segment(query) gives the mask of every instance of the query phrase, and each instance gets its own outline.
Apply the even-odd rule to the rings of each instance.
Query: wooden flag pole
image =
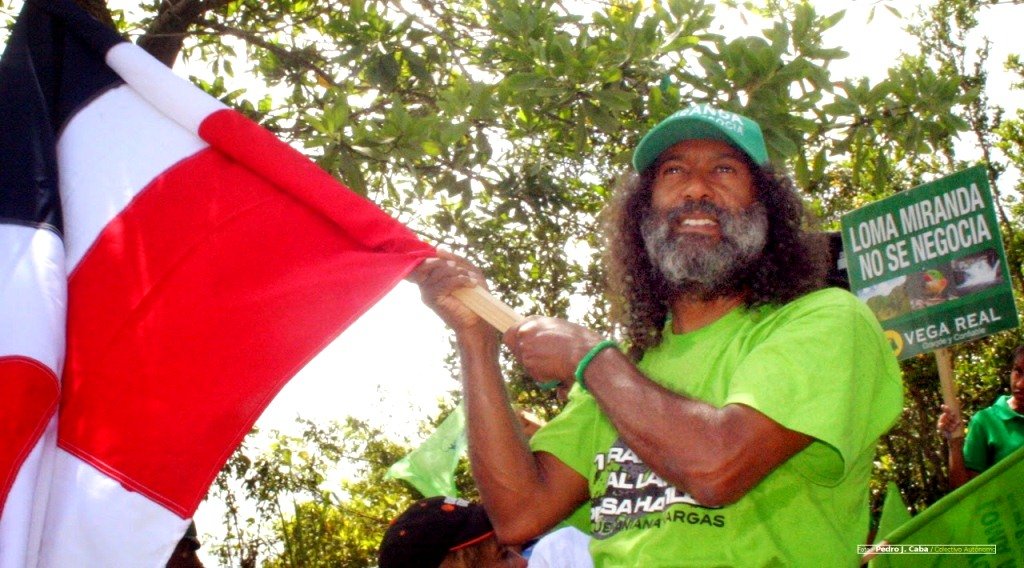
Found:
[[[955,414],[958,415],[960,410],[960,406],[953,378],[952,354],[950,350],[946,348],[940,348],[934,352],[937,364],[944,404]]]
[[[874,557],[878,556],[878,550],[890,544],[884,540],[873,546],[861,557],[860,564],[863,566],[867,565]]]
[[[511,327],[526,319],[506,304],[492,295],[486,290],[478,285],[472,288],[464,288],[457,290],[452,294],[483,319],[503,333]]]

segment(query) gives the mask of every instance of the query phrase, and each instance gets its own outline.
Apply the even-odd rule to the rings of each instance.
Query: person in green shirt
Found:
[[[950,489],[956,489],[1024,445],[1024,346],[1017,346],[1011,357],[1012,365],[1009,376],[1010,394],[1001,396],[990,406],[977,412],[972,419],[966,432],[959,412],[944,405],[937,424],[938,431],[947,440],[949,460],[949,477]]]
[[[506,331],[502,341],[532,377],[573,388],[567,408],[527,441],[509,404],[498,364],[498,336],[451,295],[458,288],[484,284],[482,273],[463,259],[446,252],[425,261],[410,277],[420,285],[424,300],[454,329],[460,354],[467,411],[471,467],[485,505],[501,542],[523,542],[549,529],[582,504],[589,502],[594,566],[855,566],[868,533],[868,485],[875,442],[897,419],[903,403],[899,367],[871,311],[845,290],[825,289],[826,244],[801,228],[805,212],[790,179],[771,166],[760,126],[749,118],[707,105],[696,105],[669,116],[644,136],[633,154],[633,170],[618,187],[607,217],[609,295],[619,308],[626,349],[583,327],[556,318],[532,317]]]

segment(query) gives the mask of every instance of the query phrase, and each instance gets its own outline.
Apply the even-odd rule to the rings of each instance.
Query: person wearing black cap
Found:
[[[558,318],[532,317],[506,331],[502,341],[533,378],[573,387],[566,408],[526,442],[509,407],[498,360],[498,337],[480,318],[450,295],[457,288],[484,284],[482,273],[465,260],[443,251],[413,271],[424,300],[455,330],[461,361],[472,471],[500,541],[520,542],[542,533],[585,502],[591,503],[591,553],[595,566],[857,566],[856,546],[866,541],[869,524],[868,486],[876,442],[902,412],[902,387],[899,366],[872,312],[846,290],[824,287],[826,244],[803,230],[803,205],[789,178],[773,168],[760,126],[748,117],[702,103],[679,111],[658,124],[637,144],[632,171],[620,182],[606,216],[607,268],[610,299],[617,304],[626,349],[588,329]]]
[[[527,563],[514,547],[499,544],[483,506],[465,500],[443,496],[424,499],[416,502],[391,523],[382,540],[379,553],[379,568],[525,568]]]

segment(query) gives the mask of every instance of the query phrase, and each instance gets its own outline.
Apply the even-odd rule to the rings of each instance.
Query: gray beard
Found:
[[[756,202],[745,210],[733,213],[705,201],[695,202],[691,201],[664,212],[649,210],[641,225],[641,231],[645,246],[652,263],[671,286],[673,296],[690,296],[702,300],[718,298],[738,292],[743,278],[752,264],[760,255],[766,243],[768,223],[766,210],[762,204]],[[675,232],[680,215],[698,212],[713,215],[719,224],[720,236],[717,242],[707,236]]]

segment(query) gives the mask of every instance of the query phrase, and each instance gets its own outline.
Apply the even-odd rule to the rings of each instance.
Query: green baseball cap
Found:
[[[710,139],[724,141],[745,152],[757,164],[765,166],[768,162],[768,156],[762,132],[758,124],[747,117],[705,104],[698,104],[677,112],[662,121],[653,128],[642,138],[633,155],[632,163],[637,172],[641,172],[653,164],[661,153],[670,147],[682,141],[694,139]]]

